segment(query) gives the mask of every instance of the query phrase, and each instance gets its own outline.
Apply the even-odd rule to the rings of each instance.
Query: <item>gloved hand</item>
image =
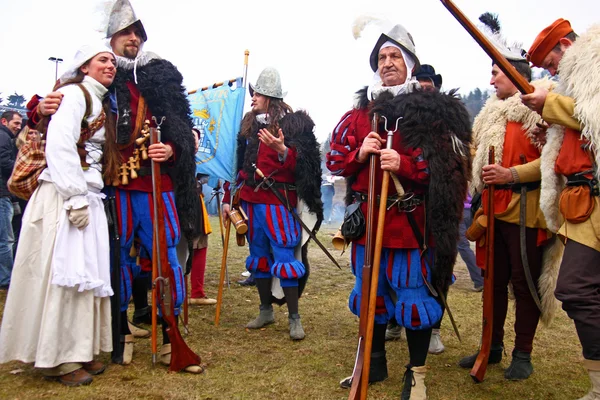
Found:
[[[70,209],[68,218],[70,222],[76,227],[80,229],[84,228],[88,225],[89,221],[89,215],[88,206],[78,209]]]

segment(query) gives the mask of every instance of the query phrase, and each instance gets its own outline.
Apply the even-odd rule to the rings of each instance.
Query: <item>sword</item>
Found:
[[[277,198],[281,203],[293,216],[296,221],[300,223],[304,230],[308,233],[310,237],[321,249],[336,266],[340,269],[342,269],[341,267],[320,241],[319,241],[314,233],[308,227],[293,208],[289,206],[287,202],[279,191],[272,186],[274,182],[273,178],[267,179],[261,170],[253,162],[252,166],[256,172],[263,181],[258,185],[260,186],[268,188]]]
[[[526,220],[527,190],[524,184],[522,184],[520,191],[520,253],[527,284],[532,297],[538,309],[542,312],[541,302],[533,279],[528,261],[526,250],[527,249],[526,240]],[[521,155],[521,160],[524,165],[526,163],[526,159],[524,155]]]

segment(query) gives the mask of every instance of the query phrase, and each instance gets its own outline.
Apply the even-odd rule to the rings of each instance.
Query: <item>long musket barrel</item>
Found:
[[[173,296],[174,275],[168,260],[164,213],[164,207],[162,195],[160,164],[152,159],[152,183],[154,212],[153,219],[154,234],[153,249],[153,268],[156,268],[158,276],[153,284],[158,284],[158,295],[153,299],[153,303],[159,301],[162,314],[162,319],[167,325],[166,331],[170,340],[172,352],[169,370],[173,372],[178,372],[189,366],[200,364],[200,357],[191,350],[184,341],[178,328],[174,309]],[[151,144],[160,143],[160,126],[164,120],[162,116],[161,122],[157,122],[158,128],[150,128]],[[157,316],[153,314],[153,319]]]
[[[505,74],[522,94],[527,94],[533,93],[534,88],[497,49],[486,37],[461,11],[451,0],[440,0],[443,4],[472,37]]]
[[[348,399],[353,400],[360,398],[362,377],[364,369],[364,349],[367,326],[371,280],[373,253],[373,229],[375,217],[375,204],[376,200],[375,187],[375,180],[377,160],[375,154],[369,154],[369,181],[367,203],[366,228],[366,236],[363,271],[362,274],[361,299],[358,349],[352,377],[352,384]],[[371,123],[371,130],[376,132],[378,124],[378,115],[374,113]]]
[[[474,381],[477,383],[483,382],[487,368],[491,347],[493,324],[493,306],[494,300],[493,296],[494,286],[494,224],[495,217],[494,206],[494,198],[495,188],[493,184],[488,185],[487,212],[486,251],[486,261],[484,275],[482,333],[482,337],[480,350],[470,374]],[[488,164],[490,165],[495,163],[495,151],[494,146],[490,146]]]

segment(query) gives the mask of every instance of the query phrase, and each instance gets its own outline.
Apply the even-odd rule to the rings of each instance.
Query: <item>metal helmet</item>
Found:
[[[388,41],[394,43],[400,47],[412,57],[415,63],[415,71],[419,70],[420,66],[419,60],[416,54],[415,45],[411,35],[401,24],[397,24],[386,34],[382,33],[374,47],[370,56],[370,64],[373,71],[376,72],[378,68],[378,56],[381,46]]]
[[[147,35],[140,19],[137,18],[131,4],[130,4],[129,0],[117,0],[113,6],[110,14],[106,34],[106,38],[110,38],[118,32],[132,25],[136,24],[138,27],[143,41],[147,42]]]
[[[255,85],[250,84],[250,94],[253,95],[253,91],[262,95],[280,99],[283,99],[287,93],[282,91],[281,80],[280,76],[277,70],[271,67],[266,67],[260,74],[257,80]]]

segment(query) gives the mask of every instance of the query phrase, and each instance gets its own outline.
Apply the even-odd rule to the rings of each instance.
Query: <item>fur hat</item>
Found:
[[[141,20],[137,18],[132,6],[128,0],[117,0],[113,6],[110,13],[106,34],[107,39],[111,37],[118,32],[134,24],[138,27],[143,42],[147,42],[147,35]]]
[[[416,80],[422,80],[430,79],[433,83],[436,88],[441,88],[442,84],[442,77],[440,74],[436,74],[434,67],[428,64],[422,64],[419,69],[415,75]]]
[[[542,62],[552,49],[558,44],[560,39],[566,36],[573,31],[573,30],[569,22],[570,21],[560,18],[554,22],[539,33],[531,46],[527,55],[527,59],[536,67],[541,67]]]
[[[71,63],[66,71],[61,75],[60,80],[61,83],[73,78],[77,75],[79,68],[87,62],[98,54],[106,52],[112,54],[116,58],[112,50],[108,47],[102,42],[98,42],[91,45],[85,45],[80,48],[76,53]]]
[[[282,91],[281,80],[280,76],[277,70],[271,67],[266,67],[260,74],[257,80],[255,85],[250,84],[250,94],[252,97],[254,92],[262,95],[271,97],[279,99],[283,99],[287,93]]]
[[[415,45],[411,35],[401,24],[397,24],[386,34],[382,33],[375,45],[370,56],[370,64],[373,71],[376,72],[378,68],[378,60],[379,52],[383,44],[389,41],[397,45],[412,57],[415,63],[415,70],[419,70],[420,63],[416,54]]]

